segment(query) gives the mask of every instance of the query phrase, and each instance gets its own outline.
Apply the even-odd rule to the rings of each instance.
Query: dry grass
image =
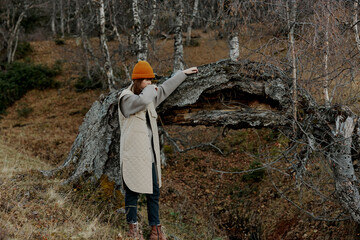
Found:
[[[34,158],[22,153],[1,141],[0,144],[0,167],[1,177],[0,194],[1,198],[0,219],[0,240],[3,232],[10,239],[17,239],[21,240],[26,239],[115,239],[119,232],[124,234],[124,231],[110,222],[104,222],[99,212],[88,210],[97,208],[92,206],[78,195],[75,201],[72,187],[64,187],[59,184],[61,180],[54,178],[46,178],[37,170],[42,169],[47,170],[53,167],[38,158]]]

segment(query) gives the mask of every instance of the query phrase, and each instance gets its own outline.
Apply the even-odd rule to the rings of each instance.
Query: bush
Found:
[[[172,147],[173,146],[168,145],[164,145],[163,148],[164,153],[166,154],[170,154],[174,153],[174,151]]]
[[[19,117],[26,118],[30,115],[31,112],[33,112],[33,108],[28,106],[29,105],[25,103],[21,103],[23,104],[20,104],[20,108],[16,109],[17,112]]]
[[[57,39],[54,40],[56,45],[64,45],[65,44],[65,40],[63,39],[59,39],[61,38]]]
[[[78,78],[74,86],[75,86],[77,92],[83,92],[87,90],[95,89],[103,87],[100,81],[95,81],[94,79],[90,79],[86,76],[82,76]]]
[[[11,105],[17,100],[21,98],[27,91],[34,89],[38,89],[42,90],[48,88],[54,88],[60,86],[53,78],[59,73],[59,69],[54,69],[46,66],[27,63],[14,62],[16,63],[5,66],[5,71],[0,72],[0,113],[4,113],[5,109]]]
[[[260,182],[265,176],[265,169],[258,169],[259,168],[260,168],[263,166],[261,162],[257,161],[253,161],[250,165],[249,170],[253,170],[255,171],[250,172],[245,174],[244,174],[242,178],[244,181],[253,182]],[[254,170],[255,169],[257,169],[259,170]]]
[[[75,83],[74,88],[75,86],[76,91],[81,92],[93,89],[103,88],[102,82],[101,80],[105,77],[99,68],[92,68],[90,71],[91,79],[90,79],[85,72],[84,75],[80,76]]]
[[[192,47],[196,47],[200,46],[200,42],[196,39],[193,39],[193,37],[190,41],[189,46]]]
[[[23,41],[21,43],[20,41],[17,47],[15,55],[15,59],[22,59],[24,58],[33,52],[33,50],[29,42]]]

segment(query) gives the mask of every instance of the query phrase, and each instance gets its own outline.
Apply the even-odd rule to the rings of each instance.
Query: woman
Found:
[[[157,116],[155,108],[171,94],[186,78],[188,74],[198,73],[198,69],[194,67],[178,72],[158,87],[151,84],[151,80],[155,77],[153,70],[149,63],[145,61],[139,61],[135,66],[133,70],[132,77],[133,83],[126,89],[121,94],[119,98],[119,116],[121,132],[120,147],[120,162],[124,185],[125,193],[125,202],[126,216],[129,227],[128,236],[137,239],[144,239],[137,223],[137,204],[139,193],[146,194],[147,199],[148,219],[151,230],[150,240],[167,240],[161,229],[159,214],[159,201],[161,182],[160,152],[158,132],[156,120]]]

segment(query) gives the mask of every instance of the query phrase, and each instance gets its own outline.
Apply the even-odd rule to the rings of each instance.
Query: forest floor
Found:
[[[53,169],[64,161],[76,136],[84,116],[93,103],[107,91],[93,90],[82,92],[75,91],[74,82],[79,75],[81,61],[79,46],[76,39],[67,39],[64,45],[56,45],[54,41],[31,42],[34,51],[30,59],[36,63],[51,65],[58,61],[63,62],[63,73],[56,78],[61,84],[61,88],[41,91],[35,90],[29,92],[7,110],[7,114],[0,119],[0,216],[0,239],[5,235],[12,239],[121,239],[126,230],[125,215],[121,213],[119,203],[106,188],[105,184],[93,185],[86,182],[79,185],[60,185],[65,179],[66,173],[50,178],[44,177],[39,170]],[[170,239],[218,239],[357,239],[358,226],[350,221],[317,221],[298,209],[280,195],[273,186],[266,171],[260,171],[244,174],[227,174],[216,170],[237,172],[251,168],[257,164],[265,150],[278,151],[279,141],[270,129],[244,129],[230,132],[225,136],[219,135],[216,145],[226,153],[225,157],[211,149],[198,149],[176,154],[171,146],[166,145],[167,163],[163,170],[163,187],[161,191],[161,219]],[[185,47],[185,61],[188,66],[197,66],[213,62],[227,57],[228,48],[225,40],[218,39],[216,35],[197,32],[198,36],[194,47]],[[211,141],[222,129],[204,127],[166,126],[166,130],[185,148],[194,144]],[[173,40],[159,40],[155,45],[156,54],[150,55],[149,60],[160,75],[166,75],[171,69],[169,61],[172,57]],[[143,225],[145,235],[149,235],[144,198],[140,198],[140,221]],[[33,109],[28,117],[23,117],[18,113],[25,108]],[[242,42],[245,50],[250,48],[252,43]],[[284,178],[282,182],[291,181]]]

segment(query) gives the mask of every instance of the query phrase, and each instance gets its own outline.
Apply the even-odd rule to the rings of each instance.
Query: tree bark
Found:
[[[132,2],[132,6],[134,21],[134,30],[135,30],[134,34],[135,44],[137,56],[137,61],[146,60],[147,60],[147,54],[144,53],[144,49],[142,45],[142,43],[143,43],[141,38],[142,32],[141,34],[142,29],[141,24],[141,20],[139,14],[138,0],[133,0]]]
[[[10,30],[10,36],[8,40],[7,41],[7,57],[8,63],[12,63],[14,60],[15,54],[17,49],[18,37],[20,25],[24,17],[26,12],[28,9],[28,7],[25,7],[19,15],[17,19],[16,23]]]
[[[61,37],[64,38],[65,34],[64,17],[65,19],[64,14],[64,7],[63,0],[60,0],[59,3],[60,7],[59,5],[60,11],[60,23]]]
[[[51,30],[53,34],[53,37],[56,37],[56,0],[52,0],[53,6],[52,5],[53,10],[52,8],[51,24]]]
[[[360,194],[357,186],[358,184],[357,178],[354,171],[352,160],[352,155],[351,151],[352,145],[352,139],[354,131],[356,125],[357,117],[349,111],[349,116],[336,116],[335,131],[333,131],[334,145],[331,149],[329,155],[330,160],[333,169],[335,182],[336,192],[340,201],[342,206],[347,210],[356,222],[360,222]]]
[[[328,69],[329,53],[330,52],[329,47],[329,35],[330,21],[330,17],[329,8],[328,10],[329,5],[327,1],[326,3],[325,11],[326,19],[325,38],[325,47],[324,62],[325,80],[324,84],[324,88],[323,93],[324,91],[324,96],[325,106],[329,107],[331,103],[330,101],[328,87],[329,89],[329,73]]]
[[[293,113],[294,123],[297,121],[297,68],[296,61],[295,42],[294,33],[296,21],[297,1],[298,0],[290,0],[287,2],[288,14],[289,36],[290,59],[292,74],[293,90],[292,88],[293,96]],[[295,132],[296,130],[296,124],[294,124],[294,130]]]
[[[99,8],[100,28],[100,42],[104,59],[104,69],[106,74],[107,80],[107,84],[110,91],[114,91],[115,90],[115,86],[113,70],[111,62],[109,50],[107,45],[106,28],[105,23],[106,25],[105,18],[105,9],[104,2],[105,1],[101,0],[99,2]]]
[[[140,8],[139,10],[138,0],[133,0],[132,2],[132,6],[134,22],[134,32],[133,37],[135,44],[135,50],[137,57],[137,61],[144,60],[146,61],[148,56],[148,41],[150,33],[153,29],[156,23],[157,17],[157,1],[155,0],[152,1],[152,18],[150,23],[148,27],[146,28],[145,29],[144,24],[141,23],[141,19],[139,14]]]
[[[183,12],[184,8],[182,0],[179,0],[176,9],[175,31],[174,48],[174,65],[173,72],[175,72],[179,70],[183,70],[184,68],[183,50],[182,37],[183,16]]]
[[[239,43],[238,34],[236,31],[229,36],[229,55],[231,60],[236,61],[238,59],[239,55]]]
[[[66,24],[67,34],[70,35],[71,31],[70,25],[71,19],[71,0],[68,0],[67,3],[67,17]]]
[[[194,2],[193,13],[188,26],[187,31],[186,45],[189,46],[191,41],[191,37],[192,27],[193,24],[198,11],[198,6],[199,0],[194,0]]]
[[[356,46],[357,46],[359,53],[360,51],[360,40],[358,28],[358,0],[354,0],[353,18],[353,22],[355,35]]]
[[[148,47],[149,37],[151,32],[155,26],[157,19],[157,15],[158,13],[156,9],[157,9],[157,0],[153,0],[152,3],[152,18],[150,24],[147,28],[143,29],[143,35],[141,38],[143,50],[144,57],[145,55],[147,59],[148,51]]]
[[[81,24],[80,22],[81,20],[79,16],[80,16],[80,5],[79,0],[75,0],[75,9],[76,7],[75,11],[76,25],[76,30],[77,34],[79,34],[81,30]]]

